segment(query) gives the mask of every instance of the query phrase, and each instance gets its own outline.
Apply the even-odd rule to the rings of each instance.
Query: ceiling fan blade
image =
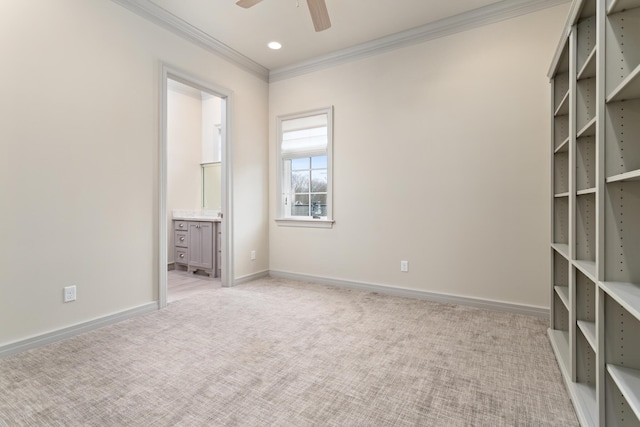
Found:
[[[331,27],[331,23],[326,5],[325,0],[307,0],[308,5],[313,23],[315,28],[315,31],[318,32],[325,30]]]
[[[244,8],[249,8],[263,0],[239,0],[236,2],[236,6],[237,5]]]

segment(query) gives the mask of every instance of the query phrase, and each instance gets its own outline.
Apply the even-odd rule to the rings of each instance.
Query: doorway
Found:
[[[192,274],[192,265],[184,263],[184,255],[176,263],[176,250],[173,217],[196,218],[207,221],[213,218],[214,229],[220,230],[220,237],[215,244],[215,250],[220,249],[220,257],[213,253],[213,267],[202,271],[219,278],[218,286],[231,286],[233,282],[232,241],[233,220],[232,207],[231,114],[232,92],[211,82],[205,81],[175,68],[162,64],[159,155],[160,161],[159,204],[159,308],[165,307],[168,302],[168,267],[173,263]],[[178,182],[174,182],[178,175]]]

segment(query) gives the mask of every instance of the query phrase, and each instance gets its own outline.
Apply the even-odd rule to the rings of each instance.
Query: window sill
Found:
[[[278,226],[295,227],[318,228],[332,228],[335,221],[331,220],[319,219],[300,219],[284,218],[280,218],[275,220]]]

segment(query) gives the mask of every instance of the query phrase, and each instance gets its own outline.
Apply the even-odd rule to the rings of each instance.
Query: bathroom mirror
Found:
[[[221,190],[222,186],[221,177],[221,162],[212,162],[210,163],[205,163],[201,164],[202,176],[202,205],[203,209],[221,211]]]

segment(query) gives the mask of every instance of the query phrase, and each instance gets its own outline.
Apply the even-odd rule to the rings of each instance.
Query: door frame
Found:
[[[222,197],[221,204],[223,219],[221,223],[222,231],[222,259],[221,276],[222,286],[229,287],[234,284],[233,257],[233,158],[232,142],[233,102],[233,91],[209,81],[203,80],[189,73],[165,63],[161,63],[160,95],[159,148],[159,177],[158,206],[159,210],[158,245],[159,250],[157,255],[159,283],[158,288],[158,299],[159,309],[167,306],[167,278],[168,256],[167,213],[167,123],[167,79],[175,80],[199,90],[221,98],[221,122],[222,126],[221,137],[221,153]]]

